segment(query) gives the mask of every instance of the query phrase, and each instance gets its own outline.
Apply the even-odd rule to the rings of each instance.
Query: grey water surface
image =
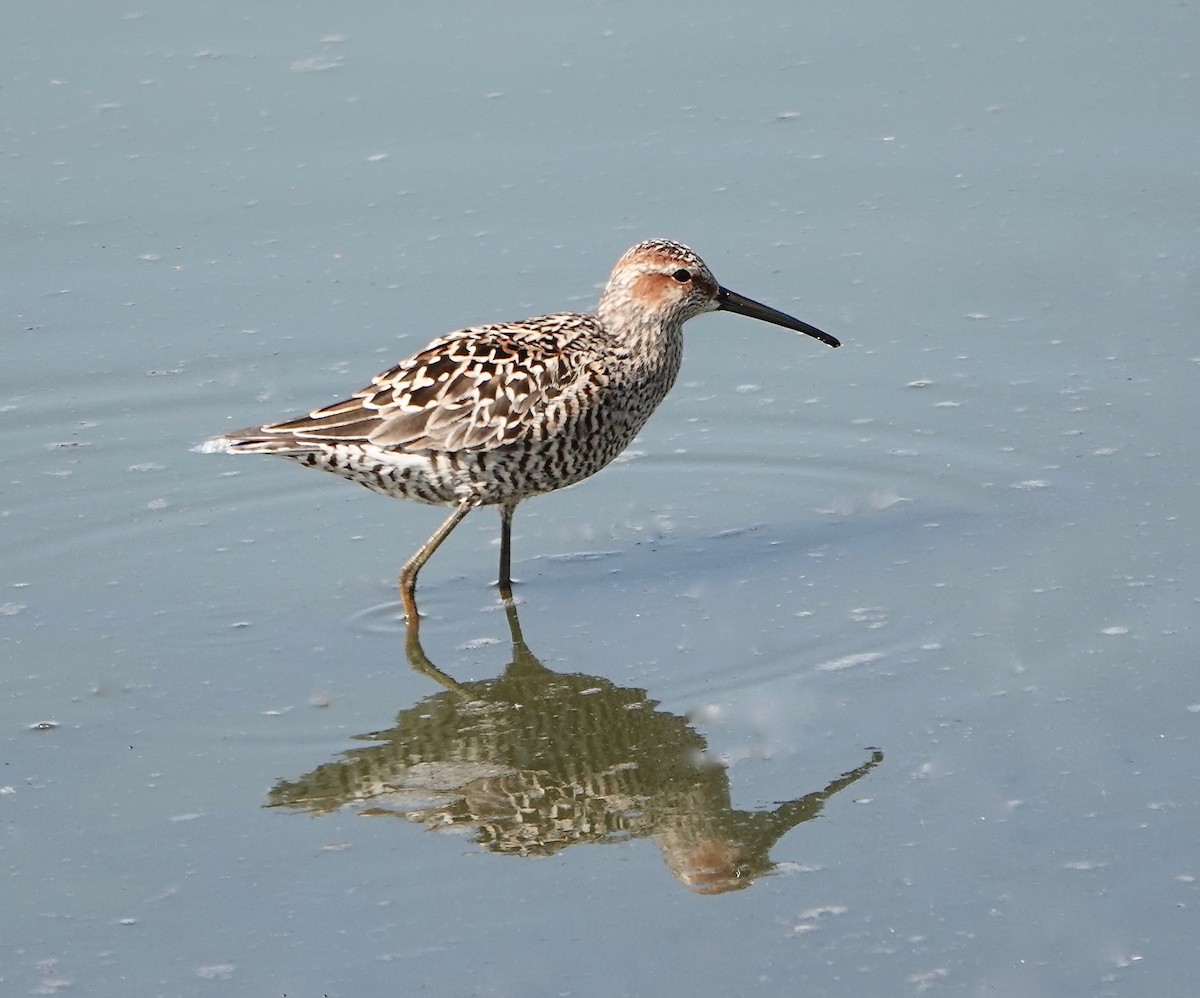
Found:
[[[16,995],[1186,995],[1200,982],[1200,549],[1200,129],[1200,7],[1172,3],[529,5],[51,3],[9,7],[0,76],[3,203],[0,415],[0,992]],[[421,649],[406,647],[394,572],[444,515],[274,460],[191,453],[210,434],[331,403],[437,334],[471,323],[591,306],[619,253],[650,235],[687,241],[726,285],[830,331],[842,349],[726,314],[690,322],[680,383],[623,460],[580,487],[521,505],[514,530],[517,609],[507,614],[494,589],[499,517],[474,512],[423,571]]]

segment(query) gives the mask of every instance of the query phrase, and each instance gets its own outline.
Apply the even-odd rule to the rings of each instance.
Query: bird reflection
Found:
[[[827,798],[856,782],[882,761],[882,752],[872,749],[869,760],[831,781],[825,788],[760,812],[733,809],[727,770],[707,757],[707,743],[686,718],[663,710],[641,689],[621,687],[602,677],[557,673],[543,666],[525,645],[513,599],[504,601],[512,640],[512,661],[499,678],[460,684],[427,659],[415,625],[407,629],[406,654],[412,667],[438,681],[444,690],[399,713],[393,728],[359,736],[370,745],[353,749],[295,781],[281,781],[270,791],[268,805],[325,813],[353,804],[365,815],[395,816],[437,830],[467,830],[488,851],[521,856],[551,855],[573,844],[653,838],[676,879],[697,893],[718,894],[742,888],[773,869],[768,850],[790,829],[817,816]]]

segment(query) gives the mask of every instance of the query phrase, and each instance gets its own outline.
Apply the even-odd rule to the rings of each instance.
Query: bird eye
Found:
[[[692,280],[692,274],[687,269],[679,269],[672,274],[673,279],[682,284],[687,283]]]

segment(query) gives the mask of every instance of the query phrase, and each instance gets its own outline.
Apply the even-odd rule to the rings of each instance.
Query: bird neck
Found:
[[[624,296],[605,295],[598,304],[597,315],[603,327],[615,340],[634,353],[646,358],[681,353],[682,345],[682,321],[664,317],[661,313],[646,312]]]

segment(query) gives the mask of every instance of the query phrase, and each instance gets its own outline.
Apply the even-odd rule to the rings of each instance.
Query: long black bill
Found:
[[[723,287],[719,287],[717,297],[718,309],[731,312],[767,322],[811,336],[832,347],[840,347],[840,342],[837,338],[787,314],[733,292]]]

